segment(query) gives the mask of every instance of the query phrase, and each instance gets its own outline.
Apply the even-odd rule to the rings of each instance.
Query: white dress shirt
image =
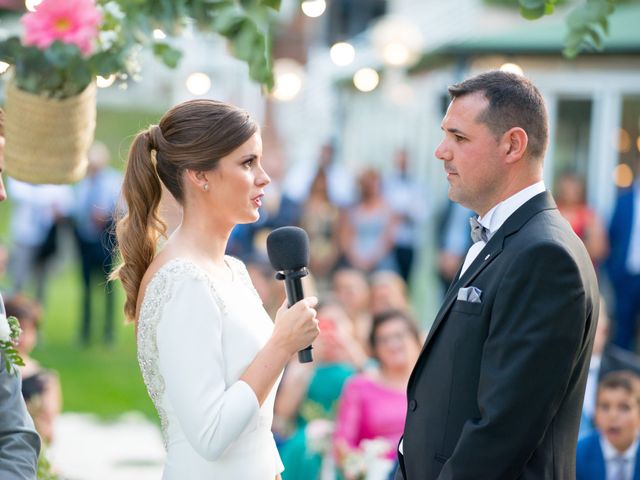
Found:
[[[493,235],[515,211],[530,199],[546,190],[544,182],[540,181],[527,187],[501,202],[496,205],[483,216],[478,218],[479,223],[488,230],[488,238],[490,239]],[[473,244],[469,249],[465,258],[460,275],[461,277],[467,269],[483,249],[486,244],[483,240]]]
[[[583,408],[583,412],[589,419],[593,419],[595,412],[597,387],[598,385],[598,379],[601,363],[601,355],[593,355],[590,360],[590,364],[585,393]]]
[[[634,441],[628,449],[621,453],[601,434],[600,441],[605,462],[606,480],[620,480],[618,473],[619,466],[617,462],[619,457],[625,458],[625,480],[633,480],[634,469],[636,458],[636,453],[638,446],[638,438]]]

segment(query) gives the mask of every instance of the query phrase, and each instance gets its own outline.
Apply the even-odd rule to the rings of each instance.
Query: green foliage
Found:
[[[608,35],[609,25],[608,18],[615,8],[616,0],[591,0],[574,9],[570,14],[567,20],[569,27],[569,32],[565,40],[565,48],[564,53],[566,57],[573,58],[582,50],[602,50],[604,36]]]
[[[250,77],[270,89],[273,85],[271,54],[270,26],[271,14],[279,9],[281,0],[116,0],[125,14],[126,31],[142,45],[151,45],[154,52],[166,65],[174,68],[182,53],[167,42],[159,42],[153,39],[153,29],[159,29],[171,37],[179,36],[187,25],[192,24],[202,32],[212,32],[223,36],[229,41],[231,54],[248,64]]]
[[[527,19],[534,20],[553,13],[555,7],[558,3],[558,0],[518,0],[520,7],[520,11],[522,16]]]
[[[1,363],[4,364],[7,374],[13,374],[18,375],[18,370],[15,366],[23,366],[25,365],[23,360],[15,348],[15,344],[21,333],[21,329],[17,317],[11,316],[6,319],[10,329],[9,340],[5,341],[0,341],[0,355]]]
[[[0,354],[2,358],[7,374],[18,374],[17,366],[24,366],[24,362],[15,348],[13,342],[9,341],[0,341]]]
[[[608,18],[614,11],[617,0],[585,0],[583,4],[576,7],[572,10],[567,19],[569,31],[565,40],[564,55],[572,59],[580,52],[586,50],[601,50],[603,46],[603,37],[608,34],[609,24]],[[534,20],[553,13],[558,0],[518,0],[523,18]]]
[[[50,463],[46,456],[46,451],[43,445],[38,459],[37,470],[37,474],[36,476],[38,480],[59,480],[59,478],[53,471]]]
[[[270,90],[273,86],[270,34],[269,30],[272,13],[279,8],[281,0],[97,0],[103,15],[96,51],[90,57],[83,57],[78,47],[57,41],[45,50],[24,46],[18,37],[12,37],[0,42],[0,60],[13,65],[15,80],[19,89],[56,98],[66,98],[82,92],[97,75],[104,76],[116,75],[121,81],[126,81],[137,73],[139,67],[136,56],[142,47],[150,48],[158,59],[171,68],[175,68],[183,54],[168,41],[154,39],[153,31],[158,28],[170,37],[179,36],[188,25],[195,25],[200,31],[220,34],[229,41],[231,53],[248,64],[250,77]]]
[[[18,37],[10,37],[0,43],[0,60],[13,65],[15,82],[20,89],[32,93],[60,99],[76,95],[83,91],[94,79],[97,75],[107,76],[114,74],[124,78],[128,77],[134,65],[129,60],[133,44],[127,40],[120,23],[123,14],[112,1],[110,6],[103,5],[102,14],[103,20],[95,51],[91,56],[84,57],[77,46],[56,41],[44,50],[33,46],[24,46]]]

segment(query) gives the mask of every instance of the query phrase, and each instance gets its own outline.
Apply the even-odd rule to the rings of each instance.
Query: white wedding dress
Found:
[[[148,392],[159,414],[167,453],[162,480],[273,480],[283,468],[271,430],[276,384],[261,408],[252,389],[239,378],[271,335],[274,324],[264,309],[242,262],[228,255],[225,259],[233,274],[232,281],[214,280],[204,271],[187,259],[173,259],[159,269],[149,282],[140,309],[137,338],[139,363]]]

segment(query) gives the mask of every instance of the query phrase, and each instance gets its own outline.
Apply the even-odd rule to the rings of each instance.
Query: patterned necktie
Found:
[[[627,459],[622,456],[618,456],[613,459],[613,474],[611,477],[612,480],[630,480],[627,475],[627,471],[626,467]]]
[[[474,243],[482,241],[486,243],[488,239],[489,230],[480,223],[476,217],[470,217],[469,221],[471,228],[471,237]]]

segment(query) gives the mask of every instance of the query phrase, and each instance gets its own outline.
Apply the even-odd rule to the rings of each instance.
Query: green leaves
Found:
[[[584,4],[578,6],[568,15],[567,22],[569,31],[565,39],[564,55],[570,58],[575,57],[580,51],[589,50],[602,50],[604,36],[608,34],[609,26],[608,17],[614,11],[616,0],[584,0]],[[553,13],[557,0],[518,0],[522,17],[534,20]]]
[[[558,3],[558,0],[518,0],[521,14],[525,19],[534,20],[540,18],[545,15],[549,15],[553,13],[555,5]]]
[[[182,56],[182,52],[174,48],[170,45],[166,43],[161,42],[157,42],[153,44],[153,51],[154,55],[162,60],[164,64],[171,68],[176,68],[178,63]]]
[[[271,68],[271,42],[269,28],[272,12],[279,9],[281,0],[116,0],[125,14],[126,22],[124,28],[130,32],[135,32],[137,42],[146,46],[151,46],[155,55],[171,68],[176,66],[182,55],[179,50],[171,46],[169,42],[158,42],[153,39],[153,29],[159,28],[168,35],[178,35],[187,24],[194,24],[200,31],[217,33],[229,41],[231,54],[248,64],[250,77],[270,89],[273,85],[273,76]]]
[[[16,366],[24,366],[24,362],[15,348],[11,341],[0,341],[0,354],[2,358],[4,365],[7,374],[18,373]]]
[[[580,51],[589,50],[602,50],[604,36],[608,34],[609,26],[608,18],[615,8],[615,0],[588,0],[585,4],[575,8],[568,17],[567,21],[569,28],[569,32],[565,40],[565,44],[564,55],[570,58],[574,58]]]
[[[114,74],[123,79],[137,74],[137,61],[131,60],[141,47],[151,48],[156,57],[170,68],[175,68],[182,57],[182,52],[171,44],[170,40],[157,40],[154,36],[154,30],[159,29],[169,36],[178,35],[189,25],[195,25],[200,31],[218,33],[229,41],[231,53],[248,64],[250,77],[270,89],[273,85],[273,76],[271,68],[271,41],[269,31],[272,13],[280,7],[281,0],[97,0],[103,12],[103,20],[95,54],[89,57],[83,57],[77,47],[59,42],[54,43],[44,50],[22,45],[18,37],[12,37],[0,42],[0,59],[14,66],[15,77],[18,88],[29,92],[57,98],[64,98],[78,94],[98,75],[106,77]]]

